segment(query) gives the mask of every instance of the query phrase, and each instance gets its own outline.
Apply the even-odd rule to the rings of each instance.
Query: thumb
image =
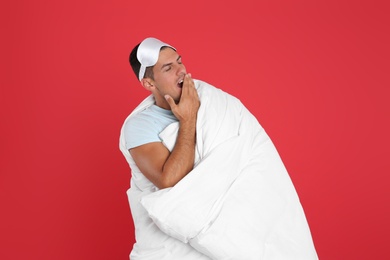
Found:
[[[170,95],[166,95],[164,96],[169,105],[170,105],[170,106],[172,110],[176,105],[173,99]]]

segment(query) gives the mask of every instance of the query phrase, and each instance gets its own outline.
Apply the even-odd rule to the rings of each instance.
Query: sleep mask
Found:
[[[153,66],[157,63],[159,56],[160,50],[161,48],[166,46],[171,48],[175,50],[176,52],[176,49],[170,45],[163,42],[155,38],[149,37],[142,41],[139,46],[137,52],[137,58],[141,65],[138,76],[140,81],[144,77],[145,71],[147,67]]]

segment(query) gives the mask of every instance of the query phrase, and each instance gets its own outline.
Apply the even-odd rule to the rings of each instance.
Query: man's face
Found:
[[[153,68],[154,78],[154,84],[155,88],[153,92],[156,100],[156,104],[161,107],[168,109],[171,109],[163,96],[167,94],[171,96],[175,100],[176,104],[180,99],[182,88],[182,84],[186,71],[185,66],[182,64],[181,57],[176,51],[170,48],[165,48],[160,51],[159,58],[157,62]]]

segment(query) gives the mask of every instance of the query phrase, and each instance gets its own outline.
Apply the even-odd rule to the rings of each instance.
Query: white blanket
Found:
[[[189,244],[195,249],[213,259],[221,260],[226,259],[249,260],[253,259],[276,260],[297,259],[301,260],[318,259],[304,212],[294,187],[274,145],[254,116],[234,97],[204,82],[195,80],[201,102],[198,114],[197,128],[196,161],[194,169],[174,187],[157,191],[142,197],[140,201],[154,223],[167,235]],[[172,124],[163,131],[160,136],[167,147],[172,151],[177,136],[178,124]]]

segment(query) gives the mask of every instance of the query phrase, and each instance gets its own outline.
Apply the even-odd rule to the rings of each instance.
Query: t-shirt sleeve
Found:
[[[124,129],[124,135],[126,143],[126,148],[129,149],[145,144],[153,142],[161,142],[161,141],[158,135],[158,129],[152,127],[153,123],[148,121],[147,119],[143,118],[133,117],[135,118],[129,118],[125,124]]]

